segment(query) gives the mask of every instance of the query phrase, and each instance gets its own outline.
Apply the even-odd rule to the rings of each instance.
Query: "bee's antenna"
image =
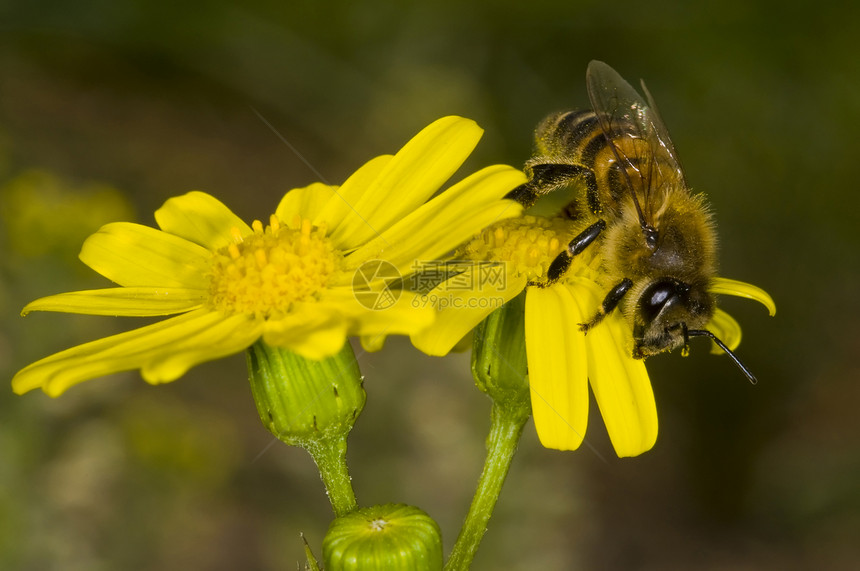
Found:
[[[752,384],[757,384],[757,379],[753,374],[725,344],[711,332],[707,330],[687,330],[686,333],[689,337],[698,336],[703,336],[708,337],[720,347],[733,361]]]

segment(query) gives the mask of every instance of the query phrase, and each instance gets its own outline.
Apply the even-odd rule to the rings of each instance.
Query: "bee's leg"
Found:
[[[586,196],[589,209],[594,215],[598,215],[602,214],[602,207],[599,198],[597,185],[594,171],[589,169],[582,174],[586,187]]]
[[[551,263],[547,271],[547,282],[539,284],[544,287],[551,285],[557,281],[566,273],[570,266],[574,257],[579,254],[595,240],[606,227],[606,222],[603,220],[598,220],[570,241],[566,249],[561,252]]]
[[[546,159],[537,158],[525,165],[525,172],[530,177],[528,181],[509,192],[504,198],[514,200],[526,207],[530,207],[541,197],[571,182],[574,178],[582,176],[588,188],[589,206],[592,206],[592,195],[596,198],[596,183],[593,170],[581,165],[560,163],[551,163],[539,162]],[[594,193],[590,190],[594,187]]]
[[[612,288],[605,297],[595,316],[591,320],[586,323],[579,324],[580,330],[586,333],[591,328],[599,324],[609,313],[615,309],[625,294],[629,291],[633,284],[632,280],[625,278]]]
[[[512,190],[503,197],[507,199],[513,200],[527,208],[534,204],[543,193],[530,181],[519,186]]]
[[[681,323],[681,325],[683,340],[684,341],[681,353],[684,357],[688,356],[690,352],[689,345],[689,332],[686,323]]]

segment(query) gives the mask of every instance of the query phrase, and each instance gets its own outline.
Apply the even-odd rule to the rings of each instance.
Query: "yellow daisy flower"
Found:
[[[286,348],[305,358],[321,359],[338,353],[349,335],[415,334],[433,322],[433,308],[415,307],[411,292],[387,292],[392,272],[407,276],[416,260],[439,259],[487,225],[522,212],[520,206],[501,197],[525,180],[521,172],[502,164],[485,168],[430,199],[469,156],[483,132],[472,120],[448,116],[426,127],[395,155],[378,156],[361,167],[339,187],[317,184],[287,192],[266,226],[256,220],[249,226],[211,195],[196,191],[170,199],[154,215],[160,229],[131,223],[109,223],[85,241],[79,259],[121,287],[59,294],[39,299],[26,306],[22,313],[49,311],[120,316],[158,316],[182,314],[159,322],[68,349],[27,366],[16,374],[11,384],[18,394],[38,388],[55,397],[77,382],[138,368],[149,383],[172,382],[194,365],[242,351],[261,338],[268,345]],[[381,310],[367,304],[354,292],[354,283],[364,290],[392,294]],[[363,272],[365,263],[376,269],[382,260],[389,273]]]
[[[495,285],[475,276],[476,289],[449,293],[465,298],[470,296],[497,297],[497,304],[453,303],[448,299],[431,327],[412,335],[412,342],[421,350],[433,355],[445,355],[476,325],[497,307],[525,290],[525,336],[532,411],[538,435],[544,447],[572,451],[580,446],[586,431],[589,404],[588,389],[590,384],[614,448],[619,457],[635,456],[650,449],[656,441],[658,423],[653,393],[644,361],[632,358],[632,330],[620,311],[612,312],[586,335],[578,327],[593,316],[605,293],[598,280],[599,257],[589,250],[578,256],[564,277],[549,287],[528,286],[546,281],[546,273],[550,263],[582,229],[575,222],[561,217],[547,218],[528,215],[496,224],[484,230],[462,249],[463,258],[474,261],[494,260],[503,263],[505,277]],[[763,303],[773,315],[776,309],[769,295],[753,285],[717,277],[710,288],[713,293],[747,297]],[[737,321],[718,308],[708,328],[732,350],[741,342],[741,331]],[[437,296],[450,295],[447,291],[438,291]]]

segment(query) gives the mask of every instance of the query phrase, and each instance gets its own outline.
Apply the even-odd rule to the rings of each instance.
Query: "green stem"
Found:
[[[483,470],[471,505],[463,526],[450,556],[445,566],[445,571],[468,570],[484,534],[510,467],[520,437],[530,411],[528,406],[512,407],[499,404],[494,402],[491,414],[491,427],[487,442],[487,455]]]
[[[350,477],[346,460],[346,434],[335,436],[331,438],[323,438],[306,443],[305,447],[314,459],[319,471],[329,499],[336,517],[341,517],[353,511],[357,506],[356,500]]]

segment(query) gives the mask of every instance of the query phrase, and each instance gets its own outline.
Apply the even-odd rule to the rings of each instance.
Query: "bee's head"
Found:
[[[684,330],[702,328],[711,318],[714,308],[714,300],[704,287],[696,287],[675,278],[665,277],[653,282],[643,289],[636,306],[634,324],[634,357],[640,358],[684,346],[686,342]]]

